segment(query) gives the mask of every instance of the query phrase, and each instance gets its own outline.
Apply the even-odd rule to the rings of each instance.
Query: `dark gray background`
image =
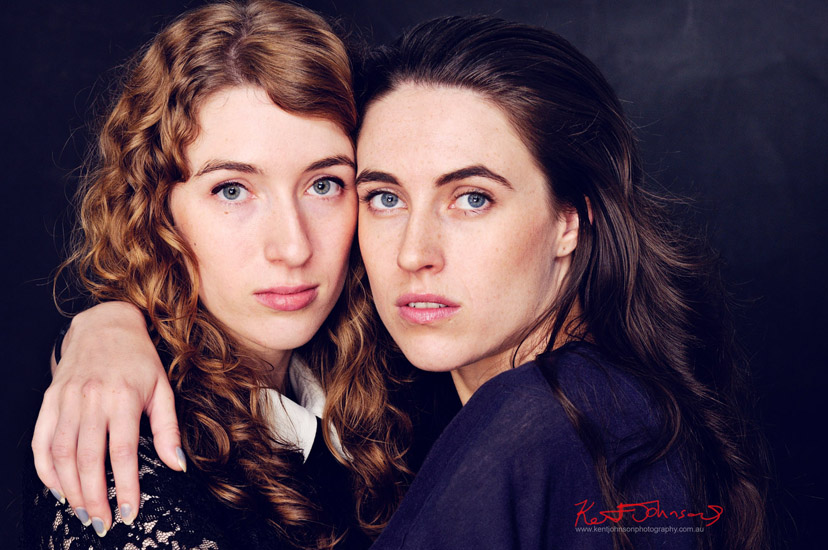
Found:
[[[408,3],[318,0],[304,4],[344,20],[345,25],[385,42],[404,28],[425,18],[454,13],[487,13],[544,26],[565,36],[598,64],[623,100],[639,132],[650,173],[669,190],[696,199],[688,218],[705,231],[726,262],[726,277],[742,308],[739,314],[739,336],[750,354],[758,389],[759,407],[775,460],[773,505],[779,515],[777,525],[791,548],[820,547],[826,535],[819,531],[826,509],[825,441],[826,342],[826,204],[828,125],[828,3],[823,1],[717,0],[644,2],[557,1],[482,2],[421,0]],[[173,16],[200,2],[149,0],[131,3],[96,1],[61,2],[41,0],[4,7],[2,45],[2,190],[3,255],[2,334],[6,380],[0,392],[0,430],[5,466],[0,484],[0,534],[11,544],[22,505],[19,499],[19,471],[30,458],[29,441],[42,390],[48,382],[47,359],[52,339],[61,321],[51,301],[50,272],[56,267],[70,215],[67,205],[89,137],[84,126],[93,114],[92,106],[118,73],[111,71]]]

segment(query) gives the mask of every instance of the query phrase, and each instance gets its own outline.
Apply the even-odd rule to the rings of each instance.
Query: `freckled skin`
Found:
[[[199,111],[199,136],[185,151],[193,176],[173,189],[169,205],[178,230],[194,250],[199,262],[200,298],[207,309],[232,330],[242,343],[276,366],[285,365],[292,350],[308,342],[332,309],[343,287],[357,213],[353,166],[342,164],[315,170],[306,170],[312,163],[338,155],[353,161],[353,146],[347,134],[331,121],[292,115],[275,106],[259,87],[236,87],[217,92],[208,98]],[[299,311],[275,311],[256,300],[255,293],[263,289],[303,284],[317,285],[317,296],[309,306]],[[198,175],[203,167],[225,161],[252,166],[256,172],[222,168]],[[313,183],[323,178],[334,178],[345,186],[333,185],[326,196],[313,191]],[[231,201],[219,188],[223,185],[234,185]]]
[[[420,369],[452,372],[459,392],[470,395],[482,382],[506,368],[523,332],[550,306],[569,266],[570,255],[577,242],[577,216],[554,210],[545,177],[501,110],[474,92],[451,88],[437,88],[406,84],[371,105],[365,116],[358,143],[358,164],[360,171],[378,171],[392,175],[398,185],[368,180],[358,184],[361,199],[358,232],[361,250],[380,317],[409,360]],[[433,324],[414,324],[402,318],[395,301],[407,292],[438,294],[460,305],[457,315]],[[508,181],[510,188],[488,177],[472,176],[437,186],[440,177],[470,166],[483,166]],[[371,193],[391,193],[400,200],[394,208],[385,208],[379,198],[369,200]],[[482,193],[489,198],[481,209],[469,206],[482,203]]]

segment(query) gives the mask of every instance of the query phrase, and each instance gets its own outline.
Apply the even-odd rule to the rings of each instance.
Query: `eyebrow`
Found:
[[[506,178],[494,172],[482,165],[472,165],[474,166],[465,167],[443,175],[438,178],[435,185],[439,187],[452,182],[473,177],[480,177],[492,180],[502,185],[511,190],[515,189]]]
[[[356,164],[352,159],[344,155],[337,155],[329,157],[311,163],[304,171],[308,172],[331,167],[344,165],[356,170]]]
[[[195,178],[211,172],[223,170],[254,174],[262,174],[262,170],[258,167],[248,163],[226,160],[208,160],[195,175]],[[313,162],[304,169],[304,172],[308,172],[341,165],[348,166],[355,170],[356,166],[353,160],[344,155],[336,155]]]
[[[194,177],[198,177],[208,173],[223,170],[240,172],[244,173],[261,174],[262,172],[259,168],[254,165],[246,163],[226,160],[208,160],[195,175]]]
[[[356,187],[363,183],[372,182],[384,183],[394,185],[399,185],[398,181],[395,177],[388,173],[374,170],[362,170],[357,177],[355,181]]]
[[[439,177],[435,182],[435,186],[439,187],[452,182],[474,177],[483,177],[494,181],[511,190],[515,189],[506,178],[496,173],[482,165],[473,165],[450,172]],[[392,175],[386,172],[371,170],[365,170],[360,173],[356,179],[356,185],[369,182],[375,182],[393,185],[399,185],[398,180]]]

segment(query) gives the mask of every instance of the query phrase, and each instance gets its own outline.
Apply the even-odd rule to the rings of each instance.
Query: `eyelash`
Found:
[[[487,202],[485,206],[475,209],[468,210],[466,209],[460,209],[469,214],[477,214],[490,209],[495,202],[492,196],[487,192],[481,189],[467,189],[455,196],[453,200],[454,205],[461,197],[471,195],[481,195]]]
[[[226,181],[214,186],[211,190],[211,195],[218,195],[223,190],[229,187],[238,187],[249,193],[249,190],[242,184],[236,181]],[[340,178],[333,176],[323,176],[313,180],[313,181],[308,189],[310,190],[315,184],[321,181],[331,181],[341,189],[344,190],[346,186],[345,182]],[[226,199],[222,199],[223,201],[228,203],[239,202]]]
[[[495,202],[492,196],[487,192],[480,189],[470,189],[457,194],[453,199],[453,205],[459,199],[464,196],[471,195],[480,195],[487,201],[486,205],[480,208],[471,210],[461,209],[465,214],[476,214],[488,210]],[[359,198],[360,202],[369,205],[375,197],[386,193],[397,196],[399,200],[402,200],[397,193],[387,189],[376,189],[368,192]],[[386,211],[391,209],[382,209]]]
[[[369,209],[376,211],[388,211],[392,209],[377,209],[372,207],[371,203],[375,197],[385,194],[390,194],[396,196],[400,201],[399,195],[391,190],[385,189],[376,189],[368,192],[363,196],[359,196],[359,201],[367,205]]]
[[[211,195],[218,195],[223,190],[229,187],[238,187],[248,193],[250,192],[244,185],[236,181],[228,181],[220,183],[211,189]],[[224,202],[224,203],[232,203],[241,202],[237,200],[231,200],[221,197],[218,198]]]
[[[339,187],[341,191],[346,189],[346,183],[340,178],[333,176],[320,176],[312,181],[312,182],[308,188],[308,192],[318,183],[322,181],[330,181]],[[327,195],[316,195],[322,198],[327,197]]]
[[[384,189],[376,189],[370,191],[359,197],[360,202],[364,203],[368,203],[376,196],[386,193],[397,195],[392,191]]]

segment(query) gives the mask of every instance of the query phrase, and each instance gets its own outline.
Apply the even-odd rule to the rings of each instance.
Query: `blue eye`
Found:
[[[380,192],[370,197],[369,201],[371,207],[377,209],[394,209],[399,205],[400,201],[398,196],[389,192]]]
[[[224,197],[229,200],[234,200],[238,199],[241,195],[241,190],[239,186],[235,185],[231,185],[223,188],[221,192]]]
[[[219,185],[212,190],[213,195],[220,194],[221,198],[229,202],[237,202],[248,193],[245,187],[238,183],[232,182],[227,182]]]
[[[341,190],[343,186],[342,182],[335,178],[324,177],[314,181],[310,188],[310,192],[318,196],[331,196],[336,194]]]
[[[476,192],[471,192],[461,195],[457,200],[457,208],[464,210],[478,210],[485,207],[490,203],[490,199],[482,193]]]

